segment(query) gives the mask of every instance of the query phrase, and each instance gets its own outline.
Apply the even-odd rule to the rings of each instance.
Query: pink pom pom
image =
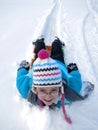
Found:
[[[49,58],[50,55],[49,54],[47,50],[43,49],[39,51],[38,56],[40,59],[44,59]]]

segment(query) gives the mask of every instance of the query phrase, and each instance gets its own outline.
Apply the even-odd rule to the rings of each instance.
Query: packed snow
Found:
[[[0,130],[55,130],[53,129],[60,130],[98,130],[98,87],[97,89],[98,83],[98,37],[98,1],[96,0],[39,0],[32,0],[25,1],[27,0],[18,0],[15,1],[11,0],[9,1],[7,0],[0,1],[0,44],[1,44],[0,48],[1,68],[0,66],[1,77],[0,84],[1,88],[0,93],[1,96],[0,101]],[[84,101],[72,103],[70,106],[65,106],[68,114],[72,120],[72,125],[67,124],[63,117],[62,110],[57,109],[54,111],[49,111],[47,106],[42,110],[35,107],[31,108],[27,102],[20,97],[18,91],[17,93],[15,78],[16,80],[17,67],[20,61],[24,59],[29,61],[32,56],[32,41],[42,35],[45,37],[46,44],[50,45],[53,40],[55,36],[58,36],[66,45],[64,49],[66,63],[75,62],[78,66],[82,76],[82,80],[91,81],[95,86],[93,93]]]

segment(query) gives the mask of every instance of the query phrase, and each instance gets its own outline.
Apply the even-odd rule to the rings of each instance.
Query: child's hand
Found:
[[[69,73],[74,70],[78,70],[78,68],[76,64],[77,63],[70,63],[67,67]]]
[[[20,62],[22,63],[19,64],[18,70],[22,68],[24,68],[28,71],[30,69],[30,65],[28,61],[24,60]]]

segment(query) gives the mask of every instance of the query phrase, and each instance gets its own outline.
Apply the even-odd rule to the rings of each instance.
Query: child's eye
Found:
[[[44,90],[40,90],[40,92],[46,92]]]
[[[56,92],[58,90],[52,90],[52,92]]]

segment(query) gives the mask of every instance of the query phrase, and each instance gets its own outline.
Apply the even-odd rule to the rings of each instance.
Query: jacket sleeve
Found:
[[[66,65],[62,63],[59,61],[57,61],[57,62],[62,73],[62,78],[66,80],[68,86],[70,87],[78,93],[80,92],[82,85],[81,75],[78,70],[73,71],[69,73],[68,72]]]
[[[82,89],[82,84],[81,75],[78,70],[76,71],[74,71],[70,72],[69,85],[70,87],[78,93],[80,93],[81,87]]]
[[[24,68],[22,68],[17,71],[16,84],[18,90],[20,94],[23,98],[27,98],[29,91],[32,86],[32,77],[30,75],[30,71],[28,71]]]

